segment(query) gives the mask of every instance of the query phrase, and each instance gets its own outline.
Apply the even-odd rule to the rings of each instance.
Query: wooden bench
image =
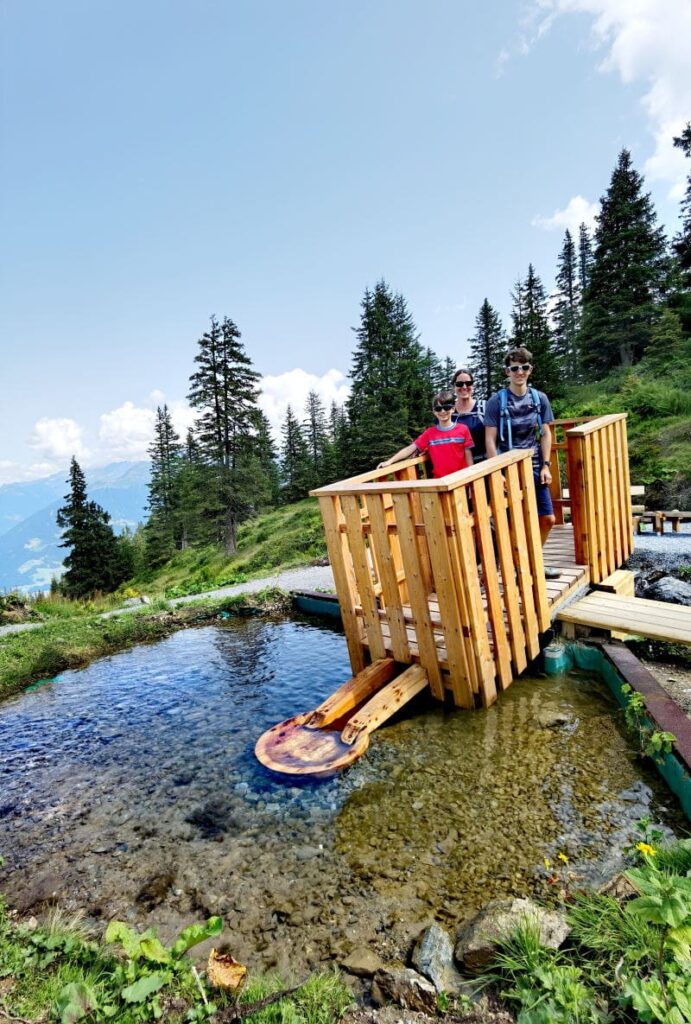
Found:
[[[673,532],[680,532],[680,523],[691,521],[691,512],[687,511],[671,510],[649,510],[639,511],[637,509],[633,517],[634,528],[638,534],[642,534],[641,523],[652,523],[654,532],[663,535],[665,522],[671,522]]]

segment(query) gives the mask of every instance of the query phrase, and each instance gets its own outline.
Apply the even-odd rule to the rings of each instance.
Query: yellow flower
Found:
[[[557,856],[564,864],[568,863],[569,859],[564,853],[560,852]]]
[[[544,865],[546,869],[552,868],[551,867],[551,862],[546,856],[543,860]]]
[[[645,856],[656,856],[656,850],[650,845],[644,842],[640,842],[636,845],[636,849]]]

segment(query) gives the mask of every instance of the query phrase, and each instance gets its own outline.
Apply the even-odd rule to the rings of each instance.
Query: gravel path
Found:
[[[218,599],[245,594],[255,593],[268,587],[275,587],[285,591],[300,590],[335,590],[331,566],[308,566],[284,571],[271,576],[217,589],[207,592],[170,599],[169,605],[175,607],[206,599]],[[40,628],[45,623],[39,622],[0,626],[0,637],[14,633]],[[104,613],[101,617],[105,618],[128,613],[143,613],[150,609],[148,605],[143,604],[120,608]]]

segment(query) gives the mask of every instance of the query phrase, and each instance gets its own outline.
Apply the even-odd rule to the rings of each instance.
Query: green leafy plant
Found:
[[[636,691],[628,684],[623,684],[621,690],[625,697],[626,703],[624,710],[624,716],[627,727],[637,740],[639,748],[642,754],[656,761],[661,761],[663,755],[671,752],[676,741],[676,737],[671,733],[656,729],[647,716],[645,701],[642,695]]]

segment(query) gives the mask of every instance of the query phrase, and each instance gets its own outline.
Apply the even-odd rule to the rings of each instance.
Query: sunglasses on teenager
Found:
[[[436,412],[445,411],[449,411],[453,409],[456,403],[453,402],[447,402],[440,404],[438,403],[433,406],[433,411]]]
[[[527,372],[532,369],[532,364],[528,363],[520,364],[511,365],[507,368],[513,373],[516,373],[520,371]]]
[[[455,387],[460,389],[461,388],[468,388],[472,387],[474,382],[472,381],[459,381],[455,382]]]

